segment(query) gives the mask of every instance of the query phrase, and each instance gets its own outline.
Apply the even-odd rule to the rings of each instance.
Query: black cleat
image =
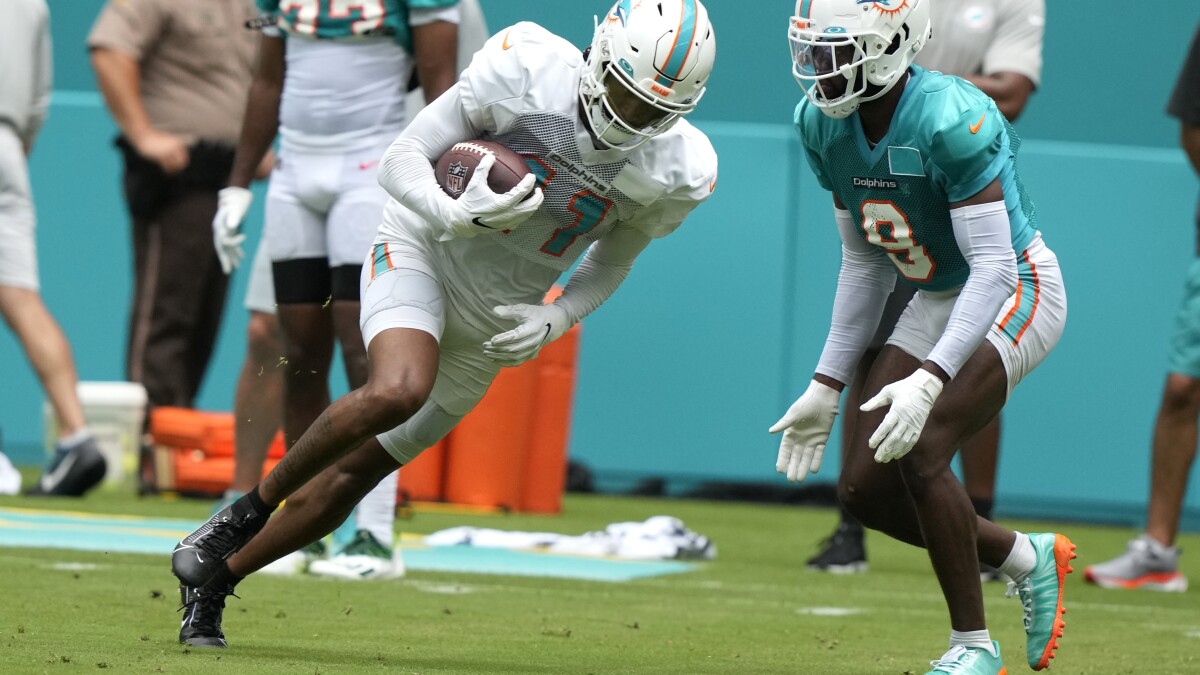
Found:
[[[865,572],[868,566],[865,551],[863,527],[841,522],[831,536],[823,541],[821,551],[805,563],[808,569],[838,574],[851,574]]]
[[[87,439],[69,448],[58,447],[52,463],[43,473],[36,484],[25,493],[30,496],[63,496],[78,497],[83,495],[102,481],[107,471],[107,462],[93,438]]]
[[[233,588],[229,586],[219,590],[201,589],[180,584],[182,608],[185,613],[180,625],[179,642],[194,647],[217,648],[227,648],[227,643],[221,627],[222,616],[226,597],[233,594]]]
[[[186,586],[202,587],[221,569],[222,562],[246,544],[267,522],[270,512],[256,510],[247,494],[214,515],[204,524],[177,544],[172,555],[172,571]]]

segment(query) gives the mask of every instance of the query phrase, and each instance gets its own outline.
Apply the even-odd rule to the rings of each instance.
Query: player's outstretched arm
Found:
[[[786,475],[789,481],[798,482],[819,470],[827,440],[838,412],[838,402],[845,383],[850,381],[859,360],[879,322],[887,296],[895,285],[895,273],[886,257],[863,239],[849,212],[835,199],[835,220],[842,238],[842,262],[830,328],[816,372],[806,391],[770,429],[771,433],[783,432],[775,469]]]
[[[775,471],[784,474],[790,482],[801,482],[811,473],[817,473],[821,465],[824,451],[836,417],[839,411],[838,404],[845,383],[817,374],[803,395],[792,404],[782,418],[769,429],[770,433],[782,433]]]

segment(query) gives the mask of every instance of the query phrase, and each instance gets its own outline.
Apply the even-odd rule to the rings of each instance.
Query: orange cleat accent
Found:
[[[1038,671],[1048,667],[1050,659],[1054,658],[1065,628],[1065,623],[1062,618],[1066,611],[1062,602],[1063,592],[1066,576],[1074,571],[1069,561],[1076,558],[1076,546],[1065,536],[1061,534],[1055,534],[1054,553],[1058,582],[1058,598],[1051,636],[1038,662],[1033,666],[1033,670]]]

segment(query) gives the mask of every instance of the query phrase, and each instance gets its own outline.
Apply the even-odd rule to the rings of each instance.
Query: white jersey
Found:
[[[288,34],[287,38],[285,83],[280,104],[280,136],[284,147],[310,151],[341,150],[376,143],[380,137],[394,138],[406,125],[405,103],[407,84],[413,68],[412,60],[400,45],[390,38],[352,41],[311,39]]]
[[[707,137],[684,120],[631,151],[597,150],[580,116],[578,88],[584,64],[580,50],[536,24],[525,22],[500,31],[479,51],[455,87],[467,119],[483,140],[497,141],[524,156],[546,196],[540,210],[516,230],[442,244],[435,241],[441,227],[434,227],[393,200],[388,206],[379,239],[409,243],[425,250],[471,248],[495,250],[496,244],[522,260],[515,268],[532,263],[543,270],[532,275],[552,278],[569,267],[592,244],[621,222],[655,238],[672,233],[694,207],[708,197],[716,183],[717,157]]]

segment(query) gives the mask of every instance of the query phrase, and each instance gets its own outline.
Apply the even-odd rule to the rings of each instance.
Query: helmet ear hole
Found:
[[[899,49],[903,41],[901,34],[897,33],[893,38],[884,53],[887,54],[895,54]],[[903,29],[906,36],[907,34],[907,23]]]

